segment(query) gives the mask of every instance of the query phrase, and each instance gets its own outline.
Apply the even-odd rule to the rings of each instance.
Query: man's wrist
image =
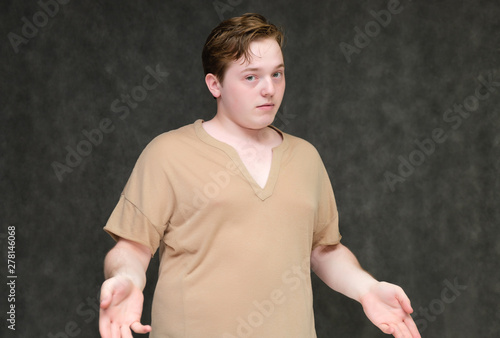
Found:
[[[362,300],[364,296],[371,292],[380,282],[377,280],[372,276],[366,272],[366,274],[362,281],[359,285],[359,288],[357,292],[357,296],[355,300],[361,303]]]
[[[144,288],[146,283],[145,278],[146,277],[142,278],[133,274],[128,273],[125,271],[117,271],[113,273],[112,274],[107,279],[115,278],[117,281],[121,281],[125,283],[129,282],[141,290],[145,289]]]

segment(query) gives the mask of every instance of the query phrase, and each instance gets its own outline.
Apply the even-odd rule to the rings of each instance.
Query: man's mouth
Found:
[[[274,107],[274,104],[272,103],[268,103],[261,105],[257,106],[257,108],[265,108],[269,109]]]

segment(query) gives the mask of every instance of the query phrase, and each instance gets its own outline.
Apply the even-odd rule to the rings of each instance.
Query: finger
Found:
[[[103,289],[101,290],[100,301],[100,307],[101,309],[105,309],[108,308],[111,302],[111,295],[107,293],[108,292]]]
[[[102,299],[101,297],[100,308],[104,310],[105,309],[106,309],[110,306],[112,297],[103,297]]]
[[[100,298],[100,304],[101,308],[105,309],[106,308],[111,304],[113,288],[113,284],[112,280],[108,279],[102,284]]]
[[[398,326],[397,330],[399,333],[401,338],[411,338],[412,336],[409,330],[405,324],[406,323],[399,323]]]
[[[414,311],[413,310],[411,306],[411,302],[410,300],[404,291],[401,288],[401,291],[399,292],[397,297],[403,309],[406,313],[410,314]]]
[[[143,334],[147,333],[151,331],[151,326],[147,325],[143,325],[139,322],[134,322],[130,327],[134,332],[139,334]]]
[[[394,330],[392,327],[386,324],[381,324],[379,327],[379,328],[383,333],[388,334],[393,334]]]
[[[100,311],[99,324],[99,331],[102,338],[111,338],[111,332],[110,323],[107,317],[103,314],[103,310]]]
[[[416,338],[421,338],[421,336],[417,327],[412,317],[410,316],[408,316],[404,321],[406,325],[411,333],[411,337]]]
[[[133,338],[130,328],[130,327],[123,325],[120,330],[121,334],[120,338]]]
[[[404,336],[402,336],[401,332],[397,326],[392,326],[390,327],[392,331],[392,332],[388,334],[392,334],[395,338],[404,338]]]
[[[120,332],[119,325],[115,323],[111,323],[110,326],[111,338],[121,338],[121,334]]]
[[[113,278],[106,280],[103,284],[101,294],[101,308],[107,308],[112,305],[119,305],[123,300],[127,298],[131,290],[127,288],[128,286]]]

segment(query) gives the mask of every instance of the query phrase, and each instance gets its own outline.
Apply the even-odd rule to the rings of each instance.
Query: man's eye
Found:
[[[254,81],[255,80],[255,76],[251,75],[249,77],[248,75],[245,79],[249,81]]]
[[[273,74],[273,77],[278,78],[282,77],[282,72],[277,72]]]

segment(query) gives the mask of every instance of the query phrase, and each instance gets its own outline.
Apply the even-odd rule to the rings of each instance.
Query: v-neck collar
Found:
[[[285,150],[288,146],[288,140],[287,135],[282,132],[277,128],[271,125],[268,126],[277,131],[282,137],[282,142],[277,146],[272,149],[272,159],[270,171],[265,185],[263,188],[257,183],[250,173],[237,152],[232,146],[224,142],[218,140],[206,132],[202,125],[204,121],[201,119],[197,119],[194,124],[195,131],[197,135],[202,141],[223,151],[228,155],[238,168],[249,184],[255,193],[261,200],[265,200],[272,195],[279,175],[282,157]]]

